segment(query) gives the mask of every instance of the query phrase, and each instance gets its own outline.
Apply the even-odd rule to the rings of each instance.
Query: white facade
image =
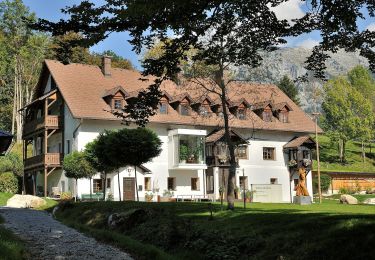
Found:
[[[162,142],[162,151],[160,155],[145,165],[152,173],[143,173],[142,169],[137,169],[137,185],[140,200],[144,200],[146,192],[155,195],[163,195],[164,190],[168,190],[168,178],[174,178],[174,197],[189,197],[194,196],[201,198],[208,198],[219,199],[219,171],[218,167],[213,168],[214,178],[214,194],[207,195],[205,172],[207,168],[204,161],[189,165],[176,162],[176,147],[173,138],[179,135],[185,135],[204,136],[212,131],[211,127],[206,127],[180,126],[165,124],[151,124],[148,127],[157,133]],[[277,131],[259,131],[255,134],[249,130],[237,130],[245,138],[249,138],[248,151],[248,159],[239,159],[239,165],[236,176],[236,185],[239,186],[241,176],[248,176],[247,189],[251,190],[253,185],[271,185],[271,178],[275,184],[280,186],[281,194],[278,198],[272,200],[272,202],[291,202],[291,196],[295,195],[294,188],[294,179],[298,179],[298,175],[293,175],[290,182],[290,174],[287,166],[288,155],[284,153],[283,146],[291,140],[297,134]],[[65,153],[75,150],[83,150],[86,144],[93,140],[104,130],[112,130],[126,127],[118,121],[84,120],[73,119],[67,106],[65,108],[65,122],[64,129]],[[75,193],[75,180],[69,180],[62,174],[56,174],[48,180],[53,180],[52,186],[66,186],[64,190],[69,190]],[[116,171],[106,177],[111,180],[107,188],[107,194],[111,194],[115,200],[119,200],[118,181],[118,175]],[[124,189],[123,184],[124,178],[135,178],[133,167],[120,168],[119,180],[122,199]],[[78,182],[78,197],[90,193],[90,180],[81,178]],[[275,160],[263,160],[263,147],[270,147],[275,148]],[[311,173],[307,174],[307,188],[312,195],[312,182]],[[149,178],[151,190],[145,192],[145,178]],[[196,181],[197,185],[196,189],[192,191],[192,177]],[[101,179],[100,173],[92,179]],[[69,149],[68,144],[72,145]]]

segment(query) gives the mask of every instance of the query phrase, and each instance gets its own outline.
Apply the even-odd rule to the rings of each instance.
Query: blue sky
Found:
[[[132,46],[127,42],[130,38],[128,34],[126,32],[122,33],[112,33],[108,38],[89,49],[96,52],[101,52],[105,50],[112,50],[116,53],[130,60],[134,64],[136,68],[140,69],[139,57],[132,51]],[[31,11],[35,12],[38,17],[54,21],[56,21],[64,17],[60,10],[66,6],[70,6],[74,4],[78,4],[81,2],[77,0],[23,0],[25,4],[29,7]],[[289,19],[301,17],[304,13],[306,6],[299,0],[291,0],[287,3],[282,5],[275,10],[279,18]],[[311,48],[319,42],[319,33],[317,32],[310,34],[301,36],[296,38],[288,39],[288,47],[300,46],[308,48]],[[360,29],[370,28],[370,29],[375,30],[375,19],[367,16],[366,19],[358,21]],[[92,0],[92,2],[99,4],[103,2],[103,0]]]

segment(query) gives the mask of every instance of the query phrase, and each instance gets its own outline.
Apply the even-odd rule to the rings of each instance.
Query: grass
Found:
[[[13,196],[15,194],[7,193],[1,193],[0,191],[0,206],[5,206],[7,202],[7,200]]]
[[[10,231],[6,229],[1,225],[0,226],[0,259],[5,259],[9,260],[13,259],[17,260],[26,258],[25,257],[25,252],[24,243],[16,236]],[[0,215],[0,224],[3,223],[3,219]]]
[[[220,206],[216,204],[212,205],[214,217],[210,220],[209,204],[201,203],[164,203],[120,202],[98,202],[78,203],[68,206],[56,216],[64,223],[91,235],[100,240],[114,244],[141,259],[225,259],[276,259],[282,256],[286,259],[337,259],[346,258],[350,255],[352,259],[371,258],[375,253],[375,249],[372,245],[375,238],[375,206],[359,205],[342,205],[332,200],[326,200],[322,205],[314,204],[310,206],[302,206],[287,204],[260,204],[254,203],[248,204],[248,209],[243,209],[240,202],[234,212],[228,211],[220,211]],[[110,231],[107,226],[107,219],[110,214],[117,212],[123,212],[140,208],[145,209],[148,216],[143,222],[135,223],[128,227]]]
[[[325,136],[319,136],[319,142],[321,147],[320,151],[321,167],[321,171],[332,171],[341,172],[345,171],[354,172],[366,172],[375,173],[375,146],[372,144],[367,144],[365,149],[366,153],[366,157],[365,162],[362,161],[361,150],[361,143],[351,141],[347,142],[346,147],[346,154],[345,152],[346,162],[342,164],[339,159],[337,144],[331,142],[329,137]],[[317,163],[318,162],[314,161],[314,169],[317,169]],[[369,145],[373,146],[370,153]]]

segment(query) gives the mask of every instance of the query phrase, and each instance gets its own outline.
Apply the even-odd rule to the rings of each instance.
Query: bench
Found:
[[[81,200],[96,200],[98,201],[103,199],[103,193],[97,192],[99,193],[92,193],[91,197],[90,199],[90,194],[81,194]]]

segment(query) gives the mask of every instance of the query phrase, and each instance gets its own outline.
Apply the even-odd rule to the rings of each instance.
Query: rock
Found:
[[[362,203],[366,204],[375,205],[375,198],[369,198],[363,201],[365,202]]]
[[[52,214],[53,218],[56,218],[56,213],[59,209],[59,206],[55,206],[53,209]]]
[[[340,203],[343,204],[349,204],[353,205],[358,204],[358,200],[354,197],[350,195],[344,194],[345,195],[341,195],[340,199]]]
[[[30,195],[20,195],[16,194],[7,201],[7,207],[20,208],[38,208],[42,206],[46,205],[46,201],[43,199],[39,197]]]
[[[110,229],[125,230],[131,229],[133,227],[146,221],[149,215],[147,211],[143,209],[134,209],[121,213],[114,213],[109,216],[108,219],[107,223]]]

